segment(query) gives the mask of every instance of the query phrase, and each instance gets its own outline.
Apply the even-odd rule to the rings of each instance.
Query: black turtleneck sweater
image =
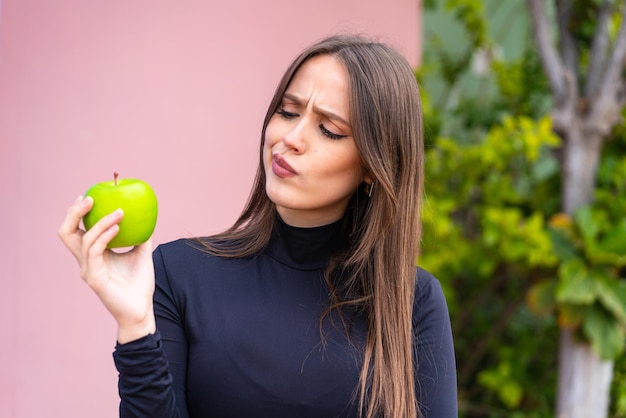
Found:
[[[324,322],[325,346],[320,340],[319,318],[328,306],[328,289],[322,274],[331,254],[342,243],[340,223],[314,228],[298,228],[287,225],[280,220],[267,248],[257,256],[240,259],[225,259],[202,252],[194,240],[180,240],[158,246],[154,253],[156,288],[154,297],[157,333],[117,347],[113,357],[119,373],[120,417],[292,418],[359,417],[358,408],[354,396],[358,383],[361,360],[360,354],[365,338],[365,318],[351,316],[350,341],[339,323]],[[416,386],[418,401],[425,418],[457,418],[456,368],[447,306],[438,281],[425,271],[418,270],[413,319],[415,332]]]

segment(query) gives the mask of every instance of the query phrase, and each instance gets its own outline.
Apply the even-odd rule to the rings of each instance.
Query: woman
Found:
[[[232,228],[210,238],[180,240],[157,247],[151,259],[150,242],[121,255],[106,250],[106,244],[116,235],[123,214],[117,210],[87,232],[79,229],[80,219],[92,208],[93,200],[80,198],[71,206],[58,234],[78,260],[84,280],[92,287],[118,323],[118,343],[114,356],[119,373],[120,415],[131,417],[416,417],[445,418],[457,416],[455,362],[447,307],[439,284],[430,274],[415,267],[420,231],[419,215],[422,190],[423,141],[419,92],[410,66],[394,49],[361,37],[344,36],[327,38],[305,50],[288,68],[273,97],[263,125],[259,165],[250,200]]]

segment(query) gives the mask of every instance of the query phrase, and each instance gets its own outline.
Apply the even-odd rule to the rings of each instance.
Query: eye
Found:
[[[347,137],[349,135],[342,135],[334,133],[329,130],[322,124],[320,124],[319,127],[323,134],[324,135],[331,139],[337,140],[340,139]]]
[[[286,119],[292,119],[297,117],[300,116],[296,113],[291,112],[287,111],[283,108],[282,108],[278,110],[277,111],[276,113]]]

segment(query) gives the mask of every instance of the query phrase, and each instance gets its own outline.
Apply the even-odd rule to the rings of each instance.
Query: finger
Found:
[[[103,217],[84,234],[82,238],[83,251],[87,253],[90,249],[99,238],[104,233],[112,226],[120,223],[123,218],[123,210],[118,209]],[[112,237],[107,242],[107,243],[114,237]]]
[[[123,217],[123,213],[121,209],[117,210],[105,216],[97,222],[82,236],[82,255],[83,263],[81,266],[81,275],[84,279],[88,277],[89,270],[95,270],[104,264],[103,256],[109,243],[115,237],[119,231],[119,224]]]
[[[91,245],[85,247],[85,255],[84,259],[85,261],[81,267],[81,275],[91,286],[90,280],[91,276],[89,273],[90,270],[96,270],[101,266],[103,266],[104,260],[104,253],[108,250],[107,246],[112,239],[119,233],[119,224],[115,223],[101,233],[96,238]]]
[[[74,203],[69,207],[65,218],[58,230],[58,235],[66,246],[73,254],[77,259],[80,255],[81,251],[80,252],[81,239],[83,232],[79,228],[81,218],[93,208],[93,200],[91,197],[83,198],[82,196],[78,196]]]
[[[97,255],[101,254],[105,252],[110,241],[118,234],[119,230],[119,224],[116,223],[112,225],[101,234],[97,238],[94,242],[90,249],[92,255]]]

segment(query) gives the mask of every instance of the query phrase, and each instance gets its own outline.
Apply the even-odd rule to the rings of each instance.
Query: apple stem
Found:
[[[119,173],[118,172],[114,172],[114,185],[117,186],[118,184],[118,177]]]

